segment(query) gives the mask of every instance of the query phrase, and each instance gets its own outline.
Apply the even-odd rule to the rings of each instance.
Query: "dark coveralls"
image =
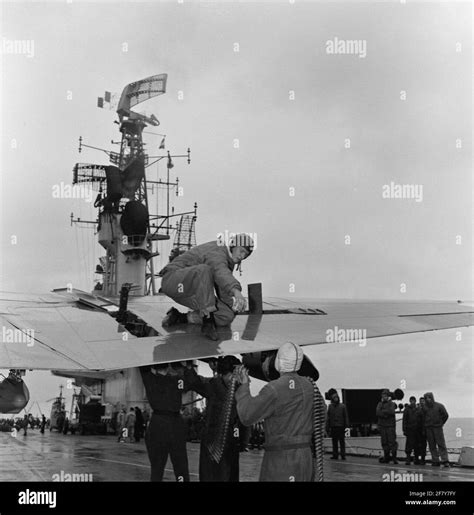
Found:
[[[449,459],[443,431],[443,426],[448,418],[448,414],[443,404],[437,402],[433,402],[433,406],[429,407],[426,403],[424,410],[424,419],[427,439],[433,463],[439,463],[440,455],[442,463],[448,463]]]
[[[189,481],[188,463],[184,422],[180,413],[182,398],[183,388],[179,388],[181,380],[185,384],[181,376],[168,376],[152,373],[149,366],[139,367],[145,388],[148,401],[153,411],[150,422],[145,435],[145,441],[151,466],[151,481],[162,481],[165,467],[169,454],[177,481]]]
[[[424,424],[425,418],[424,411],[422,407],[417,407],[418,414],[416,438],[415,456],[415,460],[421,459],[421,463],[424,464],[426,455],[427,444],[426,431]]]
[[[331,431],[330,432],[332,440],[333,455],[334,459],[338,457],[338,445],[339,443],[341,457],[345,459],[345,428],[349,426],[348,414],[345,405],[339,402],[337,404],[333,402],[328,406],[326,429]]]
[[[195,370],[187,369],[185,373],[188,388],[195,391],[207,399],[205,422],[205,426],[201,436],[199,467],[199,481],[239,481],[239,460],[240,442],[238,437],[234,436],[234,431],[238,426],[239,422],[237,414],[235,400],[232,406],[226,441],[220,462],[216,463],[212,458],[208,450],[208,446],[217,439],[221,424],[221,417],[225,404],[228,392],[228,388],[221,377],[204,378],[196,374]]]
[[[381,443],[384,454],[385,461],[388,462],[391,453],[394,459],[396,456],[398,445],[396,438],[396,425],[395,416],[396,404],[392,401],[382,401],[378,403],[376,410],[376,414],[378,418],[378,426],[381,437]]]
[[[178,303],[196,311],[207,310],[214,313],[214,319],[217,326],[228,326],[235,319],[235,314],[232,309],[232,289],[242,290],[241,285],[234,277],[232,273],[235,265],[229,254],[228,247],[224,245],[218,245],[216,241],[212,241],[194,247],[176,258],[159,272],[162,277],[161,291]]]
[[[417,407],[413,407],[409,405],[403,410],[403,419],[402,423],[403,433],[406,437],[405,451],[407,459],[407,463],[409,463],[411,456],[412,451],[414,451],[415,459],[416,463],[418,460],[416,452],[417,450],[417,437],[420,417],[420,413]]]

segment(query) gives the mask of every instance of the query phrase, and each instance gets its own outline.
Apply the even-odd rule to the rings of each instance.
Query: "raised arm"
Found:
[[[240,385],[235,394],[237,405],[237,410],[240,420],[244,425],[249,426],[272,415],[275,409],[276,399],[276,393],[273,387],[269,384],[265,385],[259,393],[254,397],[251,396],[250,392],[249,383]]]
[[[184,372],[184,376],[185,390],[187,391],[191,390],[196,392],[206,398],[210,396],[211,392],[211,386],[209,382],[210,378],[206,378],[202,376],[198,375],[194,368],[186,368]]]

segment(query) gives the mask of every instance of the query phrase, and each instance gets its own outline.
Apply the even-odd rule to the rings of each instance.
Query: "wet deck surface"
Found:
[[[91,474],[92,481],[148,481],[150,472],[147,454],[144,442],[134,443],[118,443],[114,436],[91,436],[65,435],[47,431],[42,436],[38,430],[31,430],[25,438],[20,431],[15,438],[9,433],[0,432],[0,481],[53,481],[53,474]],[[384,481],[384,474],[397,474],[410,473],[423,474],[422,481],[474,481],[474,469],[469,468],[453,467],[449,469],[435,468],[429,464],[425,466],[405,465],[401,460],[399,465],[379,464],[377,459],[368,457],[348,456],[346,461],[332,461],[329,454],[325,456],[325,481]],[[240,481],[257,481],[259,474],[263,451],[252,450],[240,454]],[[188,455],[191,481],[198,481],[199,443],[187,443]],[[163,477],[167,481],[174,481],[174,475],[169,460]]]

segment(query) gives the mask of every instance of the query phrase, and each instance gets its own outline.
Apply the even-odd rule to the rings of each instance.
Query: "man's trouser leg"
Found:
[[[236,444],[230,451],[229,461],[230,463],[230,473],[228,481],[233,482],[239,482],[239,460],[240,456],[239,449]]]
[[[151,467],[151,472],[150,481],[155,482],[160,482],[163,480],[163,476],[168,456],[169,451],[167,442],[164,442],[157,439],[158,436],[152,430],[147,432],[147,437],[145,437],[146,445]]]
[[[168,458],[170,443],[170,433],[169,422],[164,417],[153,415],[149,424],[145,441],[151,466],[151,476],[150,481],[162,481],[165,467]]]
[[[388,437],[388,430],[389,428],[383,426],[379,426],[379,428],[381,439],[381,445],[384,453],[384,457],[385,461],[388,461],[390,454],[389,442]]]
[[[229,326],[234,319],[236,315],[230,306],[232,305],[232,299],[225,298],[226,303],[218,297],[216,304],[217,310],[213,314],[216,326],[223,327]]]
[[[339,428],[339,441],[341,457],[344,458],[345,458],[346,453],[345,448],[345,429],[346,428],[343,427]]]
[[[189,473],[185,431],[184,422],[179,415],[174,417],[173,424],[173,437],[170,446],[170,456],[177,482],[185,482],[189,481]]]
[[[417,447],[416,454],[421,458],[422,462],[424,462],[426,457],[426,450],[427,442],[426,435],[423,430],[418,430],[417,433]]]
[[[212,270],[208,265],[203,264],[170,271],[163,276],[161,286],[161,291],[178,303],[197,311],[215,309],[216,298],[214,292],[214,283]]]
[[[435,445],[437,445],[438,451],[441,457],[441,462],[445,463],[449,461],[448,455],[443,429],[442,427],[434,427],[433,432],[435,441]]]
[[[392,453],[396,453],[398,448],[398,444],[396,438],[396,430],[394,426],[391,426],[387,428],[387,436],[389,451]]]
[[[394,461],[396,463],[398,444],[396,438],[396,430],[395,426],[390,426],[392,427],[387,428],[388,442],[389,450]]]
[[[336,458],[338,457],[338,437],[337,432],[335,427],[331,428],[332,445],[333,453],[333,457]]]
[[[406,431],[406,441],[405,450],[407,458],[407,462],[409,458],[410,460],[410,457],[413,450],[416,458],[416,430],[410,429]]]
[[[338,455],[338,447],[339,445],[339,450],[341,457],[345,457],[345,451],[344,432],[344,428],[336,426],[336,427],[331,428],[331,430],[333,441],[333,454],[336,458]]]
[[[435,463],[439,463],[439,456],[436,444],[436,441],[434,431],[435,428],[429,427],[426,428],[426,433],[428,444],[432,458],[432,462]]]

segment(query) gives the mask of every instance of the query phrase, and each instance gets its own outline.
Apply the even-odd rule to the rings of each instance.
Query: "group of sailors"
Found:
[[[402,425],[403,433],[406,437],[405,451],[406,455],[406,464],[410,465],[413,459],[414,464],[425,465],[426,449],[427,442],[432,458],[432,466],[438,467],[442,464],[446,468],[450,467],[448,454],[444,434],[443,427],[449,417],[448,413],[444,405],[435,401],[433,392],[426,392],[417,405],[415,396],[410,396],[409,404],[404,407]],[[384,456],[379,460],[383,463],[389,463],[392,459],[393,463],[398,463],[397,458],[398,443],[396,439],[395,422],[396,403],[392,401],[389,390],[383,389],[376,411]]]
[[[41,417],[35,417],[31,414],[25,414],[22,419],[6,419],[0,420],[0,431],[4,431],[13,432],[16,434],[21,430],[23,430],[23,435],[27,437],[27,432],[28,428],[33,429],[40,429],[41,434],[44,434],[46,428],[50,428],[50,420],[43,415]]]
[[[177,481],[189,481],[189,474],[184,421],[180,415],[182,392],[192,390],[207,398],[205,422],[200,446],[199,473],[200,481],[239,481],[240,426],[252,427],[264,419],[265,449],[260,475],[260,481],[312,481],[315,476],[312,444],[313,432],[313,410],[315,399],[324,402],[312,380],[297,374],[303,360],[303,351],[298,345],[288,342],[279,348],[275,361],[275,367],[280,374],[279,378],[266,384],[256,396],[251,395],[248,371],[235,356],[226,356],[218,359],[213,366],[215,377],[207,378],[198,375],[191,362],[140,367],[148,401],[153,411],[145,436],[145,440],[151,467],[151,481],[162,481],[166,463],[169,455]]]
[[[402,427],[403,433],[406,438],[405,449],[406,459],[405,464],[426,465],[426,458],[427,442],[431,454],[433,466],[438,467],[442,465],[447,468],[450,466],[443,428],[449,416],[444,405],[435,401],[432,391],[419,398],[419,404],[415,396],[411,396],[403,411]],[[377,423],[381,439],[381,444],[384,455],[378,460],[382,463],[391,463],[398,464],[397,455],[398,445],[396,431],[396,413],[397,405],[392,399],[393,394],[387,389],[382,389],[381,398],[376,408]],[[326,426],[327,433],[332,437],[333,453],[332,459],[338,459],[339,455],[345,461],[345,432],[349,425],[348,415],[345,405],[340,402],[338,394],[335,390],[330,390],[331,402],[328,408],[328,414]]]
[[[146,409],[142,411],[138,406],[130,407],[128,413],[125,407],[122,407],[118,413],[116,419],[116,433],[118,442],[124,443],[125,442],[138,443],[144,435],[149,421],[150,415]]]

